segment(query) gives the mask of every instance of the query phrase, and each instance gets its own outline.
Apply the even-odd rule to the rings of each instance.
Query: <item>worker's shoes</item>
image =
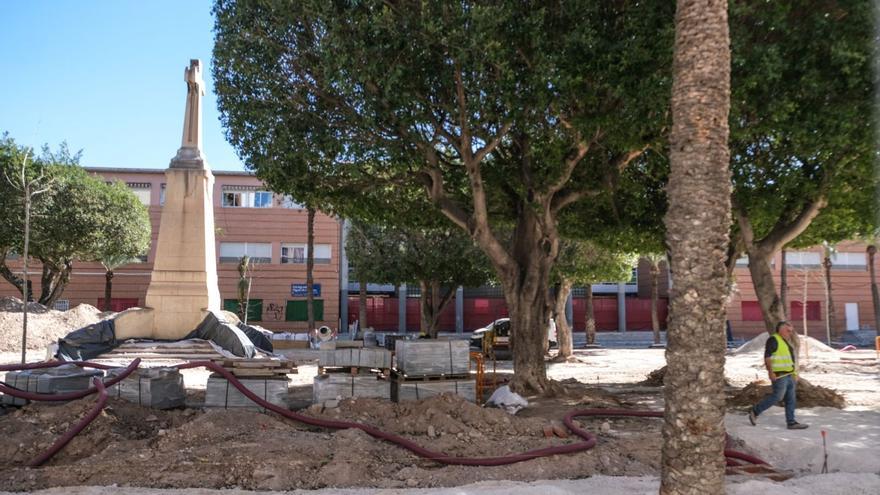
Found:
[[[757,416],[754,410],[754,408],[750,408],[748,415],[749,420],[752,426],[755,426],[757,423]]]
[[[789,423],[787,426],[788,429],[793,430],[799,430],[806,429],[810,426],[809,425],[796,422],[792,422],[794,423]]]

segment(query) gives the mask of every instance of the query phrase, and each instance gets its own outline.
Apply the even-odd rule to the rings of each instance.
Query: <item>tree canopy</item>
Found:
[[[78,164],[80,153],[73,154],[63,145],[54,153],[47,147],[33,160],[28,162],[26,173],[32,178],[42,174],[50,184],[48,192],[35,197],[32,206],[32,222],[29,255],[42,264],[40,303],[51,306],[60,296],[69,279],[74,260],[99,261],[108,255],[117,254],[136,256],[144,253],[149,246],[150,224],[146,209],[123,183],[107,184],[102,179],[91,176]],[[7,265],[8,255],[22,252],[24,211],[19,192],[3,176],[0,185],[0,274],[25,296],[26,292],[21,280]],[[9,174],[18,167],[27,148],[18,145],[8,135],[4,135],[0,144],[0,168],[3,174]]]

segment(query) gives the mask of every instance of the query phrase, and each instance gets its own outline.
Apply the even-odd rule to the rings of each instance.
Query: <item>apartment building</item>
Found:
[[[219,288],[224,308],[235,311],[237,306],[240,257],[246,254],[250,257],[252,282],[249,300],[248,321],[275,331],[307,331],[306,288],[307,210],[288,198],[272,193],[251,173],[214,171],[214,215]],[[89,172],[110,180],[124,181],[149,210],[153,235],[152,247],[143,262],[124,266],[115,271],[111,303],[115,311],[143,305],[154,259],[158,228],[165,197],[165,170],[140,169],[89,168]],[[339,320],[339,273],[340,225],[336,219],[318,212],[315,219],[315,245],[314,292],[316,325],[326,325],[336,328]],[[105,272],[99,263],[75,262],[72,277],[57,306],[64,308],[86,303],[103,308]],[[19,295],[11,284],[0,282],[0,295]]]

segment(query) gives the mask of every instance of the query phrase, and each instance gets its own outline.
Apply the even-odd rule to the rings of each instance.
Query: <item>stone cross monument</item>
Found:
[[[217,282],[213,197],[214,178],[201,151],[202,137],[201,104],[204,89],[200,60],[191,60],[185,71],[187,94],[181,146],[166,172],[166,199],[162,212],[154,265],[146,297],[146,309],[120,315],[115,319],[117,339],[134,338],[179,339],[196,328],[209,310],[220,311],[221,303]]]

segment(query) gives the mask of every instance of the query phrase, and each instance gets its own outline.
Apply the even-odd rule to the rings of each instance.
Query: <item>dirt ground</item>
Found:
[[[368,487],[377,489],[450,487],[493,480],[528,482],[540,480],[575,480],[585,478],[659,476],[662,420],[649,418],[583,419],[580,425],[599,436],[597,447],[582,453],[548,457],[500,467],[444,466],[373,438],[358,430],[330,431],[309,427],[272,415],[246,410],[214,410],[201,407],[207,373],[200,370],[185,371],[189,408],[169,411],[151,410],[111,398],[105,411],[48,464],[35,470],[24,467],[28,460],[40,453],[93,406],[93,397],[61,405],[36,404],[0,412],[0,472],[0,486],[9,491],[27,491],[60,486],[123,486],[153,488],[228,488],[252,490],[279,490]],[[569,410],[609,407],[662,410],[663,387],[641,385],[651,372],[665,365],[663,349],[579,349],[571,362],[548,364],[548,374],[565,385],[566,393],[556,398],[530,398],[530,406],[513,417],[498,409],[480,407],[452,395],[399,404],[373,399],[343,400],[336,409],[309,405],[311,382],[318,369],[312,364],[299,366],[299,374],[291,375],[290,406],[313,416],[366,423],[410,439],[423,446],[455,456],[495,456],[578,441],[574,438],[545,437],[544,426],[562,419]],[[848,408],[880,412],[877,363],[867,351],[848,354],[820,348],[802,361],[803,374],[812,383],[843,394]],[[751,382],[764,377],[761,346],[729,354],[725,370],[730,398],[756,388]],[[744,407],[734,401],[729,412],[744,421]],[[17,362],[17,352],[0,352],[0,362]],[[498,376],[510,374],[510,362],[498,362]],[[746,443],[740,449],[761,456]],[[41,358],[45,354],[36,349],[32,354]]]

